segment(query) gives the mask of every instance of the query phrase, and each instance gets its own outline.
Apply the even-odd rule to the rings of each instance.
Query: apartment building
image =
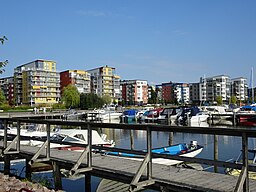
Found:
[[[146,80],[123,80],[122,82],[121,80],[122,100],[127,104],[140,105],[147,104],[148,102],[148,85]]]
[[[36,60],[20,66],[19,66],[14,69],[14,90],[15,102],[17,106],[23,104],[27,105],[36,106],[42,104],[54,104],[59,102],[60,98],[60,75],[56,71],[56,62],[47,60]]]
[[[189,84],[189,88],[190,102],[196,104],[200,105],[206,102],[207,98],[206,97],[206,82],[205,80],[201,78],[199,83],[191,83]]]
[[[174,83],[170,81],[171,82],[165,83],[163,83],[160,85],[155,86],[158,88],[157,90],[161,91],[161,97],[163,102],[166,103],[173,103],[177,102],[181,104],[185,104],[189,103],[190,98],[189,91],[189,84],[183,83]],[[159,93],[158,94],[159,96]]]
[[[112,98],[113,102],[118,102],[121,96],[120,87],[120,76],[116,75],[116,71],[115,68],[111,67],[110,67],[106,65],[106,66],[101,67],[89,70],[88,71],[91,75],[91,92],[96,94],[99,96],[108,95]]]
[[[237,99],[237,100],[241,102],[242,101],[246,101],[248,98],[248,90],[247,79],[242,77],[238,77],[238,78],[231,79],[231,96],[235,96]]]
[[[0,87],[3,92],[7,102],[10,104],[8,105],[13,105],[14,103],[14,78],[12,77],[4,77],[6,78],[1,78],[0,81]]]
[[[213,102],[217,100],[215,99],[219,96],[221,97],[224,103],[228,103],[231,95],[231,80],[229,76],[225,75],[220,75],[211,77],[204,78],[200,78],[200,81],[201,85],[205,85],[205,87],[203,86],[205,89],[204,94],[205,92],[206,98],[206,100],[209,102]]]
[[[174,94],[174,98],[179,102],[177,103],[184,104],[188,104],[190,100],[189,89],[189,84],[183,83],[175,83],[173,89]]]
[[[60,72],[60,88],[62,93],[63,89],[63,88],[70,84],[76,86],[77,89],[79,93],[90,93],[91,91],[91,84],[90,73],[86,72],[88,71],[80,70],[68,70],[66,71]]]

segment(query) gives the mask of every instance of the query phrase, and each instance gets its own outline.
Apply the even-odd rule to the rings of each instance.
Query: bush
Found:
[[[66,109],[65,105],[61,103],[57,103],[52,105],[52,109]]]

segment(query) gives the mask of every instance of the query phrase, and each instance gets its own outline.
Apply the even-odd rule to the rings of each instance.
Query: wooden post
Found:
[[[169,145],[172,145],[173,143],[173,132],[169,132]],[[170,118],[171,120],[170,116],[169,111],[168,109],[168,118],[167,119],[169,127],[171,123],[171,122]]]
[[[131,150],[134,150],[134,137],[133,130],[130,129],[130,140]]]
[[[152,133],[150,128],[148,126],[147,131],[147,151],[149,155],[149,161],[147,165],[147,179],[151,179],[152,177]]]
[[[218,160],[218,135],[214,135],[214,159],[215,161]],[[218,172],[218,168],[215,164],[214,166],[214,172],[217,173]]]
[[[234,111],[233,116],[233,126],[236,126],[236,113]]]
[[[173,132],[169,132],[169,145],[172,145],[173,143]]]
[[[4,150],[7,146],[7,120],[4,120],[4,142],[3,144]]]
[[[55,190],[62,190],[62,180],[61,175],[60,168],[56,161],[54,161],[52,162],[53,170],[54,182]]]
[[[20,121],[17,121],[17,135],[18,139],[17,144],[17,151],[20,152]]]
[[[167,124],[169,127],[171,123],[170,120],[170,113],[168,109],[167,112]]]
[[[4,157],[4,173],[5,175],[9,175],[10,173],[10,155],[5,154]]]
[[[90,173],[86,173],[85,176],[85,190],[86,192],[90,192],[91,190],[91,177]]]
[[[87,167],[91,167],[92,165],[92,130],[89,123],[87,125],[88,134],[87,135],[88,139],[87,137],[88,145],[88,149],[89,151],[87,155]]]
[[[50,156],[50,125],[51,124],[47,123],[47,142],[48,140],[47,146],[47,150],[46,148],[47,154],[46,155],[49,160]]]
[[[212,126],[214,123],[214,116],[215,115],[211,114]]]
[[[26,159],[26,168],[25,177],[29,180],[31,180],[31,165],[29,164],[30,160],[31,159]]]
[[[249,180],[248,165],[248,138],[245,132],[244,134],[243,132],[242,137],[242,145],[243,161],[243,166],[245,167],[246,173],[246,177],[245,181],[243,185],[243,191],[245,192],[249,192]]]
[[[187,113],[187,126],[190,126],[190,120],[189,113]]]

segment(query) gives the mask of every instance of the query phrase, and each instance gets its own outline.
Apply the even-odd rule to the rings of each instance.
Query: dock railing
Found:
[[[98,123],[75,121],[47,120],[13,118],[1,118],[4,125],[3,148],[2,154],[5,162],[5,172],[8,172],[8,168],[10,171],[10,162],[9,155],[20,153],[20,142],[24,139],[31,139],[45,142],[39,149],[37,153],[31,158],[30,163],[47,161],[51,160],[50,151],[50,143],[68,144],[68,145],[84,147],[85,149],[81,154],[77,162],[70,171],[70,174],[75,174],[90,171],[93,169],[92,155],[93,151],[91,150],[103,150],[144,155],[145,157],[133,179],[130,185],[130,190],[132,191],[152,184],[155,182],[152,178],[153,173],[152,170],[152,157],[164,158],[194,163],[204,164],[213,166],[238,169],[242,170],[239,177],[234,191],[249,191],[249,176],[248,172],[252,171],[256,172],[256,167],[248,163],[248,137],[256,138],[256,130],[240,128],[191,127],[171,126],[164,125],[142,124],[127,124],[105,123]],[[234,162],[227,162],[215,159],[214,160],[202,158],[178,156],[174,155],[156,154],[151,152],[152,146],[152,131],[167,132],[173,132],[188,133],[212,135],[216,137],[218,135],[242,137],[242,144],[241,148],[243,153],[243,160],[242,164],[237,164]],[[142,130],[147,132],[146,143],[147,141],[147,151],[145,152],[131,149],[132,150],[113,147],[107,147],[92,145],[92,130],[99,128],[104,129],[108,128],[113,129]],[[87,137],[88,144],[77,144],[73,143],[52,141],[50,138],[50,128],[52,125],[75,126],[88,130],[88,139]],[[45,124],[47,129],[46,138],[30,137],[22,136],[20,133],[22,123]],[[16,122],[17,133],[10,144],[7,143],[9,135],[8,132],[8,125],[12,124]],[[87,157],[87,168],[79,168],[79,166],[85,157]],[[145,169],[147,173],[146,179],[140,182],[140,180]],[[42,152],[46,147],[46,153],[44,158],[39,158]],[[218,146],[215,142],[214,147]]]

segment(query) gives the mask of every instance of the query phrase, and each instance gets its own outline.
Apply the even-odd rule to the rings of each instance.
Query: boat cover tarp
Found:
[[[243,110],[250,111],[248,110],[252,111],[250,110],[256,111],[256,106],[247,105],[240,108]]]
[[[137,110],[127,110],[123,112],[123,115],[131,116],[135,116],[137,112]]]

